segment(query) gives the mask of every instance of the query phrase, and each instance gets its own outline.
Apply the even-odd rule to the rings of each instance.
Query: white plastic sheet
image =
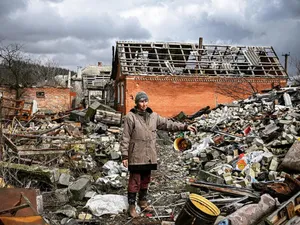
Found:
[[[205,152],[203,151],[208,148],[211,143],[215,143],[213,141],[210,137],[205,137],[207,138],[204,138],[202,143],[197,146],[196,145],[196,149],[193,149],[185,151],[184,154],[191,153],[194,157],[200,155],[201,152]]]
[[[93,197],[89,200],[88,201],[85,206],[86,207],[91,211],[93,215],[97,216],[101,216],[105,214],[116,214],[121,213],[125,210],[127,210],[129,206],[128,203],[127,196],[117,195],[112,194],[108,194],[106,195],[97,195]]]
[[[117,174],[121,174],[123,172],[127,172],[127,168],[125,167],[121,164],[119,164],[115,161],[109,160],[111,161],[107,161],[103,166],[104,167],[102,167],[105,173],[110,176],[111,175]]]

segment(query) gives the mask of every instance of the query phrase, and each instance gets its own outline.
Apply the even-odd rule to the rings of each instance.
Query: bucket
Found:
[[[190,194],[188,199],[180,213],[177,218],[175,222],[175,225],[213,225],[215,222],[220,213],[220,211],[218,207],[211,202],[205,198],[199,195],[195,194]]]
[[[184,151],[190,149],[192,146],[192,144],[190,140],[183,137],[179,137],[175,139],[173,145],[175,150],[180,151]]]

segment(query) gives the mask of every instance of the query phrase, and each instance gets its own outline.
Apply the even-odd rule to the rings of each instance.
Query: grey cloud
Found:
[[[258,15],[258,19],[265,20],[279,20],[293,18],[300,18],[300,1],[298,0],[272,0],[274,1],[263,0],[260,4],[256,5],[260,8],[260,14]]]
[[[6,6],[7,11],[9,6],[11,12],[21,9],[13,17],[3,16],[0,32],[0,40],[4,39],[3,43],[22,43],[25,51],[35,57],[43,55],[51,58],[61,65],[74,65],[78,65],[83,66],[100,61],[111,64],[111,52],[112,40],[121,39],[146,39],[152,36],[147,29],[143,28],[137,18],[122,18],[116,14],[102,13],[101,15],[97,14],[91,14],[84,16],[75,17],[71,20],[67,20],[62,17],[55,8],[51,8],[46,4],[40,6],[39,10],[27,10],[25,6],[10,5],[9,0],[1,2],[2,6]],[[59,3],[59,1],[49,1]],[[18,1],[13,0],[14,4]]]
[[[69,54],[74,54],[76,53],[81,54],[85,54],[90,49],[100,49],[105,48],[109,45],[109,41],[107,40],[102,40],[90,42],[86,42],[82,40],[73,38],[66,38],[64,39],[50,40],[35,42],[31,42],[27,43],[24,47],[27,52],[35,54],[54,54],[58,53]]]
[[[98,16],[94,16],[88,15],[82,18],[77,18],[73,21],[67,22],[53,10],[49,10],[46,12],[41,12],[37,14],[26,16],[26,12],[13,20],[8,18],[4,21],[3,26],[4,29],[0,30],[0,37],[16,41],[22,40],[23,41],[30,41],[35,42],[41,40],[52,40],[67,37],[71,37],[89,41],[92,40],[106,39],[116,37],[123,38],[134,38],[138,39],[143,38],[149,38],[151,35],[149,31],[142,27],[138,20],[135,18],[124,19],[117,16],[112,17],[111,15],[106,14]]]
[[[50,2],[59,3],[65,1],[63,0],[43,0],[41,1]]]
[[[0,40],[4,38],[12,42],[23,42],[27,52],[38,55],[47,55],[58,61],[60,65],[66,65],[76,69],[77,65],[83,66],[101,61],[110,64],[111,60],[111,46],[115,44],[114,40],[134,40],[173,41],[192,41],[197,42],[200,36],[204,36],[204,44],[220,42],[244,45],[272,45],[280,57],[282,53],[291,51],[291,55],[300,55],[300,44],[298,40],[300,33],[300,0],[250,0],[246,2],[246,9],[241,8],[242,12],[232,9],[220,10],[216,13],[208,8],[213,6],[212,1],[206,0],[199,3],[199,0],[191,0],[184,2],[177,0],[129,0],[125,2],[120,0],[103,1],[95,0],[86,1],[91,12],[95,4],[100,4],[95,7],[95,12],[83,16],[75,14],[71,20],[67,20],[59,14],[56,8],[51,8],[49,2],[57,3],[57,5],[68,4],[69,0],[40,0],[40,8],[29,12],[26,7],[29,0],[0,0],[0,15],[1,19]],[[177,16],[181,19],[177,24],[170,20],[163,18],[165,22],[159,26],[157,30],[151,30],[146,23],[143,28],[138,17],[120,18],[120,13],[125,11],[142,7],[146,9],[151,6],[159,7],[165,4],[168,12],[165,16],[180,12],[179,8],[187,4],[196,4],[207,7],[207,13],[200,12],[202,17],[191,15],[187,12]],[[234,14],[229,12],[233,10]],[[151,20],[151,14],[148,19]]]
[[[60,53],[52,55],[52,57],[50,54],[49,58],[52,58],[53,61],[58,63],[61,66],[69,68],[75,71],[76,71],[78,65],[79,66],[84,67],[92,64],[96,65],[98,61],[100,61],[107,65],[111,65],[111,59],[112,51],[110,46],[106,48],[105,48],[100,51],[88,51],[84,54],[70,54]]]
[[[9,0],[11,1],[5,0],[1,0],[0,3],[0,18],[9,15],[11,13],[17,11],[15,10],[25,9],[27,5],[27,1],[23,0]]]
[[[193,36],[189,37],[197,40],[200,36],[205,35],[206,39],[209,39],[210,41],[214,41],[214,42],[221,39],[225,40],[229,40],[233,42],[237,42],[243,38],[252,36],[254,33],[250,30],[237,24],[228,23],[227,21],[221,20],[213,20],[208,18],[204,15],[201,19],[197,21],[193,21],[193,23],[187,23],[189,28],[190,32]]]

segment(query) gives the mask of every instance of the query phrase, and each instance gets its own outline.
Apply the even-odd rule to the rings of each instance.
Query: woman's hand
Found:
[[[123,166],[127,168],[128,168],[128,160],[126,159],[127,160],[122,160]]]

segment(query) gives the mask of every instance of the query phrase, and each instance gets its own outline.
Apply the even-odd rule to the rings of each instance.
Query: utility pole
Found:
[[[2,108],[3,94],[4,93],[0,92],[0,161],[4,160],[3,159],[3,151],[4,147],[3,140],[3,132],[2,128],[3,130],[2,123]]]
[[[288,73],[288,58],[290,55],[290,51],[289,53],[283,54],[281,55],[285,57],[285,72]]]

